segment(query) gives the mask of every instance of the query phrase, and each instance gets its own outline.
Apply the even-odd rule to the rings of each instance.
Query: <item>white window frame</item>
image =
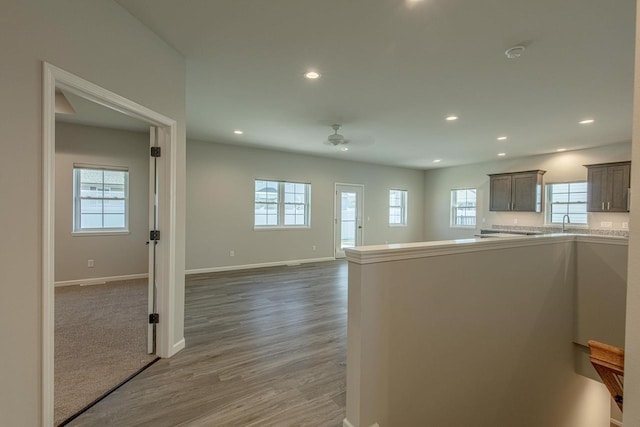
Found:
[[[255,178],[253,182],[254,200],[253,207],[254,211],[253,218],[254,230],[258,231],[263,230],[278,230],[309,229],[311,226],[311,183],[298,181],[286,181],[262,178]],[[264,204],[277,204],[277,224],[269,225],[257,225],[255,217],[255,208],[257,203]],[[255,195],[255,183],[258,181],[264,181],[278,184],[278,198],[277,202],[257,202]],[[305,203],[291,203],[285,202],[285,186],[288,184],[301,184],[305,186]],[[285,209],[286,205],[304,205],[305,209],[304,220],[305,224],[285,224]]]
[[[470,187],[466,188],[455,188],[450,190],[450,228],[475,229],[477,226],[478,206],[477,201],[478,201],[477,197],[478,195],[477,188]],[[455,221],[457,221],[456,209],[461,208],[457,204],[457,200],[454,201],[454,194],[459,191],[475,191],[475,202],[473,206],[476,212],[473,225],[459,224]]]
[[[73,164],[73,222],[72,235],[80,236],[95,235],[129,234],[129,213],[130,209],[129,200],[129,169],[126,167],[78,164],[77,164]],[[124,200],[124,209],[125,223],[124,227],[94,228],[82,228],[81,221],[81,199],[102,200]],[[103,198],[93,197],[89,198],[80,196],[81,190],[80,170],[91,170],[117,172],[124,172],[124,190],[125,196],[122,198]],[[104,218],[104,210],[102,215]]]
[[[564,184],[585,184],[587,181],[568,181],[548,183],[545,186],[545,195],[546,199],[545,208],[545,224],[550,225],[561,225],[563,222],[552,222],[552,204],[551,200],[552,196],[552,192],[551,189],[553,185]],[[572,221],[570,224],[571,228],[588,228],[589,216],[586,198],[584,203],[569,203],[572,204],[582,204],[585,206],[585,210],[587,221],[586,223],[577,223]],[[571,192],[569,190],[569,195]]]
[[[389,189],[389,212],[388,218],[390,227],[406,227],[408,224],[408,190],[398,189]],[[392,222],[392,215],[391,213],[393,208],[399,208],[401,212],[400,217],[400,222]],[[391,198],[393,192],[399,192],[401,196],[400,199],[400,205],[391,205]]]

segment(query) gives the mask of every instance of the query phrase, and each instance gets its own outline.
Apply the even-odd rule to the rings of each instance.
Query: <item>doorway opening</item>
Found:
[[[177,125],[175,121],[47,63],[43,63],[43,287],[43,359],[42,377],[43,425],[54,424],[54,373],[56,308],[56,196],[56,92],[76,97],[89,105],[105,107],[110,111],[142,123],[150,133],[151,146],[162,153],[161,158],[150,153],[149,163],[145,187],[149,188],[149,197],[144,199],[147,226],[140,243],[148,257],[143,288],[148,297],[143,329],[149,332],[142,345],[150,352],[162,357],[169,357],[184,347],[184,340],[176,344],[172,343],[173,335],[175,272],[175,222],[176,200],[175,190],[176,176],[176,153]],[[82,170],[89,171],[85,185],[80,182],[76,185],[78,202],[75,209],[73,232],[80,234],[99,231],[105,225],[123,233],[129,232],[124,188],[127,178],[122,166],[74,164],[74,177],[82,180]],[[103,176],[101,182],[88,178],[90,174]],[[83,260],[88,267],[93,267],[93,259]],[[158,230],[162,230],[162,241],[159,240]],[[149,249],[145,247],[145,240],[149,240]],[[146,152],[153,151],[145,144]],[[84,222],[87,229],[78,224]]]
[[[335,200],[334,241],[334,254],[335,258],[345,258],[345,249],[362,245],[363,233],[362,219],[363,217],[363,199],[364,185],[336,183]]]

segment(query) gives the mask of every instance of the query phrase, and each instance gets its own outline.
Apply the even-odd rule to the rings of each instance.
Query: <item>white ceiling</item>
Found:
[[[577,149],[631,140],[635,0],[268,0],[116,0],[187,58],[187,132],[189,138],[239,145],[249,145],[415,168],[441,167],[495,159],[499,151],[513,157],[553,152],[558,148]],[[333,121],[345,124],[341,132],[347,139],[369,141],[353,145],[349,152],[338,152],[324,144]],[[529,45],[522,58],[508,61],[503,51],[523,41]],[[303,73],[312,67],[323,75],[317,82],[303,79]],[[449,113],[461,117],[456,123],[443,120]],[[593,117],[593,125],[578,125],[579,120]],[[507,142],[497,142],[496,137],[506,134]],[[233,129],[243,129],[244,135],[233,135]],[[436,158],[443,159],[437,166],[432,161]]]

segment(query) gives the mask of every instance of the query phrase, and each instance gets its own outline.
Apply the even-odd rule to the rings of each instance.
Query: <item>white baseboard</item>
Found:
[[[346,417],[343,421],[343,427],[354,427],[347,419]],[[371,427],[379,427],[378,423],[375,423],[370,426]]]
[[[75,280],[63,281],[59,281],[54,283],[55,287],[67,286],[78,285],[91,285],[102,284],[110,282],[128,280],[140,279],[148,277],[148,273],[142,273],[138,274],[133,274],[129,275],[115,276],[96,278],[91,278]]]
[[[185,340],[183,337],[182,339],[173,345],[170,356],[168,357],[171,357],[180,351],[185,348]]]
[[[289,266],[308,263],[321,262],[334,261],[335,257],[324,257],[322,258],[317,258],[297,260],[280,261],[274,262],[251,264],[216,267],[185,270],[185,275],[190,275],[207,273],[242,270],[268,267],[281,266]]]
[[[624,424],[620,421],[616,420],[612,418],[610,420],[610,424],[616,426],[622,427],[623,425]]]

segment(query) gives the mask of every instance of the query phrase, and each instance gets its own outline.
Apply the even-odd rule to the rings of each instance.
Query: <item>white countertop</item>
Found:
[[[585,234],[557,233],[553,234],[531,235],[517,235],[505,234],[505,236],[485,238],[477,237],[466,239],[434,241],[378,245],[362,246],[345,250],[347,261],[359,264],[365,264],[388,261],[419,258],[469,252],[504,249],[517,247],[556,244],[564,242],[583,242],[622,245],[628,245],[628,238],[626,237]]]

